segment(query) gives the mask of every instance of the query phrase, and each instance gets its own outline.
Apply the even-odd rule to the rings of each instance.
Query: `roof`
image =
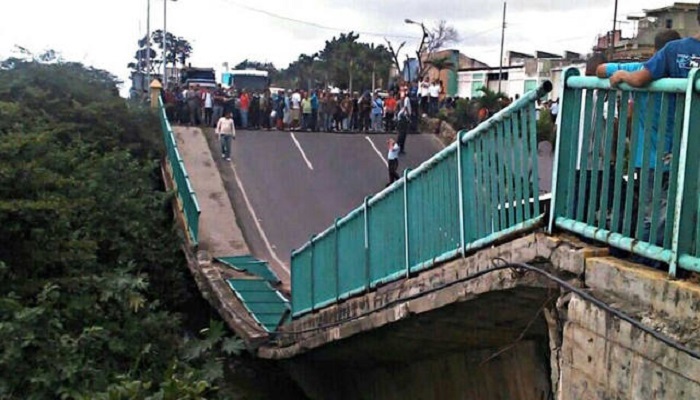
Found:
[[[459,69],[458,72],[469,72],[490,71],[500,71],[498,70],[502,67],[477,67],[473,68],[467,68]],[[524,68],[524,66],[520,65],[516,65],[518,66],[503,66],[501,70],[505,71]]]
[[[527,58],[533,58],[535,57],[531,54],[514,51],[508,51],[507,53],[508,57]]]
[[[549,59],[547,58],[555,59],[564,58],[560,55],[543,51],[536,51],[535,54],[535,58],[541,59],[539,58]]]
[[[228,73],[235,76],[236,75],[241,75],[258,76],[267,77],[268,75],[268,71],[260,70],[244,69],[242,70],[232,70],[224,72],[224,73]]]
[[[646,16],[666,13],[672,11],[695,11],[699,8],[697,3],[680,2],[676,2],[672,5],[656,9],[644,10]]]
[[[468,60],[472,63],[477,64],[477,63],[486,66],[489,64],[467,55],[456,49],[442,49],[444,50],[439,50],[431,54],[427,55],[423,57],[423,62],[428,62],[433,59],[445,57],[450,57],[452,54],[457,53],[459,62],[461,65],[463,60]]]

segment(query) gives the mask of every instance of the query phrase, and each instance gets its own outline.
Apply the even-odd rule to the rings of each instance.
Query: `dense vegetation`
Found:
[[[180,312],[192,293],[170,207],[170,195],[162,190],[158,160],[162,154],[159,123],[149,110],[127,104],[116,92],[116,80],[110,74],[71,63],[42,63],[35,61],[5,60],[0,71],[0,289],[0,399],[101,399],[190,399],[216,396],[216,383],[223,375],[221,354],[238,351],[239,343],[226,335],[221,323],[212,323],[204,338],[186,339],[198,336],[201,326],[187,326]]]

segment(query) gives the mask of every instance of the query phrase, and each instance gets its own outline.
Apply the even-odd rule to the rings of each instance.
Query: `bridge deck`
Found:
[[[201,209],[200,224],[200,249],[207,251],[214,257],[237,256],[251,254],[236,221],[236,216],[224,186],[222,180],[203,133],[200,128],[173,127],[181,154],[183,158],[194,189],[197,194]]]

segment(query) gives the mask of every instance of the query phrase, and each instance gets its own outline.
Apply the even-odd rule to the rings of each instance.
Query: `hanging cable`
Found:
[[[700,352],[691,349],[669,337],[646,326],[624,313],[612,307],[583,290],[541,268],[525,263],[513,263],[500,258],[494,258],[493,266],[444,285],[432,288],[426,291],[391,301],[376,309],[369,310],[352,317],[308,329],[292,331],[275,331],[273,335],[294,335],[314,332],[334,327],[366,317],[373,313],[384,310],[399,304],[404,303],[435,292],[476,279],[488,274],[499,271],[509,269],[519,273],[532,272],[538,274],[555,283],[566,290],[574,293],[585,301],[593,304],[604,311],[628,323],[650,335],[665,344],[696,359],[700,359]]]

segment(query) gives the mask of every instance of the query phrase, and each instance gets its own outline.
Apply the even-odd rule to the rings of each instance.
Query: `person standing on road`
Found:
[[[388,182],[387,187],[400,178],[400,177],[397,171],[398,168],[400,147],[393,138],[387,139],[388,151],[387,158],[388,162],[389,184]]]
[[[384,109],[385,127],[387,132],[393,132],[395,129],[395,120],[397,103],[393,90],[389,95],[384,103]]]
[[[248,120],[250,103],[250,99],[246,90],[247,89],[243,89],[239,99],[240,101],[240,107],[241,125],[242,129],[248,129]]]
[[[218,121],[224,114],[224,102],[225,98],[224,91],[219,83],[213,93],[213,112],[212,119],[209,126],[214,126]]]
[[[299,88],[291,95],[291,124],[290,131],[299,130],[300,126],[301,118],[301,104],[302,98]]]
[[[370,124],[371,122],[370,117],[372,106],[370,97],[370,93],[365,93],[358,102],[359,112],[358,117],[359,121],[358,130],[362,132],[368,132],[370,129]]]
[[[371,115],[371,130],[375,132],[382,132],[382,120],[384,104],[378,94],[379,93],[374,93],[371,108],[372,106]]]
[[[231,160],[231,142],[235,137],[235,125],[232,117],[232,113],[228,112],[224,117],[220,118],[217,124],[215,132],[219,137],[220,142],[221,146],[222,157],[229,161]]]
[[[312,109],[312,112],[310,126],[311,131],[318,132],[319,128],[319,120],[318,122],[320,104],[319,106],[319,96],[323,95],[317,90],[311,92],[310,100]]]
[[[202,101],[204,108],[204,125],[209,126],[213,123],[212,119],[213,113],[213,105],[214,105],[212,93],[210,89],[204,89],[202,93]]]
[[[397,128],[398,130],[398,139],[397,141],[400,148],[400,154],[405,154],[405,143],[408,131],[410,129],[412,112],[410,97],[402,94],[401,104],[400,106],[401,108],[397,116],[398,120]]]
[[[436,116],[438,112],[439,98],[441,90],[440,83],[436,78],[429,87],[429,104],[428,108],[429,110],[428,114],[431,118]]]
[[[311,100],[305,93],[301,102],[302,114],[302,126],[301,131],[307,131],[311,130],[312,111],[313,112]]]
[[[427,75],[421,83],[420,82],[419,91],[420,100],[419,107],[419,111],[421,115],[425,114],[429,114],[429,94],[430,94],[429,90],[430,86],[429,78]]]

